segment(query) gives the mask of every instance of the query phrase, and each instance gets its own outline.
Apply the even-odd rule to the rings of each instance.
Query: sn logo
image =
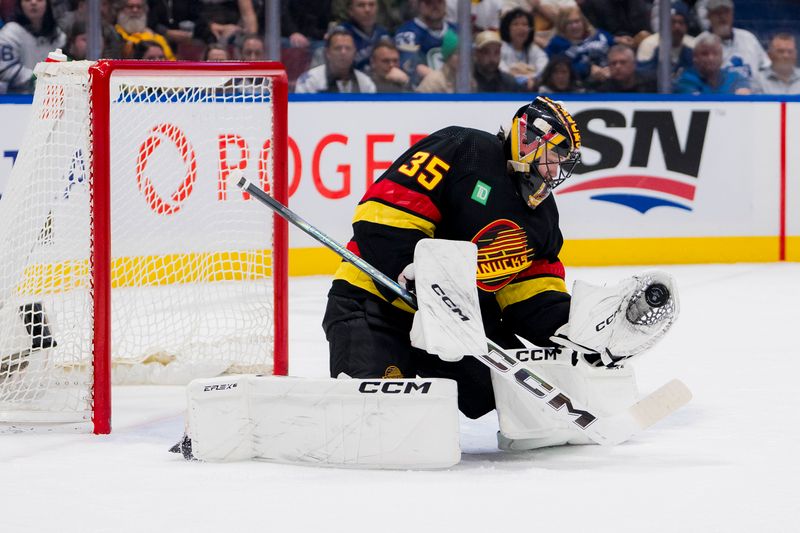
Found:
[[[583,134],[583,147],[597,151],[600,155],[599,161],[591,164],[585,161],[575,169],[577,175],[620,166],[623,158],[624,146],[616,139],[589,127],[590,123],[596,127],[599,122],[606,128],[624,128],[631,127],[635,130],[629,165],[631,167],[647,167],[654,137],[658,136],[666,168],[671,171],[695,177],[699,175],[699,168],[708,126],[710,111],[692,111],[685,137],[679,135],[672,111],[660,111],[638,110],[634,112],[630,124],[621,112],[611,109],[590,109],[575,114],[574,118]],[[685,148],[680,147],[680,138],[685,138]]]

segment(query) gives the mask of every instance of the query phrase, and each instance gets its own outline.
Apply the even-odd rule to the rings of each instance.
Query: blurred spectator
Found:
[[[473,49],[474,75],[477,92],[515,92],[522,89],[513,76],[500,70],[501,52],[502,41],[498,33],[487,29],[476,36]]]
[[[142,41],[154,41],[160,45],[167,59],[174,60],[174,55],[164,36],[156,33],[147,26],[147,19],[148,7],[145,0],[121,0],[117,17],[116,31],[123,38],[123,57],[130,58],[133,54],[133,46]]]
[[[438,70],[443,64],[441,49],[443,36],[451,29],[457,31],[455,25],[445,21],[446,6],[444,0],[418,0],[417,10],[418,16],[400,26],[395,36],[395,43],[400,53],[401,68],[411,77],[412,84],[416,85],[432,70]]]
[[[163,61],[167,59],[163,49],[158,42],[144,40],[137,43],[133,46],[132,59],[151,60],[158,60]]]
[[[409,77],[403,70],[399,68],[399,52],[391,39],[386,38],[381,40],[374,46],[370,60],[370,69],[371,77],[376,87],[376,92],[406,92],[410,91],[410,81]]]
[[[690,36],[696,36],[707,28],[707,18],[705,29],[701,24],[693,6],[697,6],[700,2],[693,0],[684,0],[682,2],[687,9],[686,14],[687,34]],[[651,31],[656,32],[660,32],[660,0],[655,0],[652,2],[651,15]],[[675,1],[670,2],[674,5]]]
[[[458,70],[459,55],[458,50],[458,36],[454,31],[450,30],[444,35],[441,47],[441,51],[444,62],[440,69],[431,71],[416,88],[416,91],[422,93],[455,93],[456,89],[456,74]],[[473,91],[475,83],[473,78],[472,83]]]
[[[254,34],[250,34],[243,37],[239,50],[239,59],[246,61],[262,61],[266,59],[265,46],[263,39],[260,35]]]
[[[607,55],[608,50],[614,43],[614,38],[606,31],[594,28],[577,6],[560,10],[556,26],[557,34],[552,39],[546,50],[549,56],[560,54],[565,54],[573,60],[573,67],[581,80],[588,83],[600,83],[608,78]]]
[[[574,72],[572,59],[564,55],[556,55],[551,57],[547,66],[542,74],[540,81],[540,85],[537,92],[542,93],[568,93],[583,92],[579,85],[576,73]]]
[[[188,2],[190,9],[197,11],[196,18],[192,19],[188,14],[178,14],[177,25],[177,30],[188,33],[191,28],[194,36],[207,42],[218,42],[224,44],[236,44],[241,36],[258,33],[259,29],[258,19],[254,5],[252,0],[182,0]],[[195,27],[185,25],[181,28],[181,21],[195,22]],[[174,30],[176,23],[174,19],[172,23],[166,25]]]
[[[81,21],[71,24],[71,30],[68,36],[66,47],[63,51],[71,60],[84,60],[87,58],[88,40],[85,23]]]
[[[537,80],[546,66],[548,61],[547,55],[534,41],[533,15],[520,8],[514,8],[503,15],[500,24],[500,35],[503,41],[501,49],[501,70],[512,75],[522,87],[528,90],[533,90]]]
[[[298,78],[295,88],[295,93],[376,93],[375,84],[366,74],[354,68],[355,46],[352,36],[348,31],[340,27],[334,27],[328,36],[325,43],[325,63],[307,71]]]
[[[377,0],[377,23],[387,29],[392,34],[396,28],[405,21],[413,18],[413,8],[412,3],[405,0]],[[346,20],[348,17],[348,11],[350,0],[332,0],[332,11],[334,20]]]
[[[331,0],[281,0],[281,35],[287,39],[290,47],[305,47],[318,48],[324,45],[325,36],[332,18],[332,11]]]
[[[753,91],[768,94],[800,94],[800,70],[797,66],[797,50],[795,37],[788,33],[778,33],[771,39],[767,52],[771,62],[771,66],[759,72],[753,80]]]
[[[696,19],[699,23],[701,30],[698,34],[710,29],[710,24],[708,19],[707,0],[696,0],[692,9]]]
[[[723,68],[723,56],[721,39],[717,35],[709,33],[704,33],[697,37],[693,51],[693,67],[685,70],[680,76],[675,84],[674,92],[684,94],[751,94],[749,81],[737,71],[729,67]]]
[[[207,45],[207,46],[202,57],[203,61],[226,61],[230,59],[230,55],[227,46],[219,43],[211,43]]]
[[[681,69],[690,68],[692,64],[692,49],[695,39],[687,34],[689,14],[689,9],[683,1],[673,1],[671,7],[671,36],[672,46],[670,55],[671,63],[671,70],[674,75]],[[656,33],[643,40],[637,50],[637,60],[642,71],[657,71],[659,60],[660,33]]]
[[[610,48],[608,54],[608,63],[610,74],[609,78],[597,87],[597,92],[614,93],[657,93],[657,85],[654,73],[650,72],[639,73],[636,69],[635,51],[629,46],[622,44],[617,44]]]
[[[123,40],[114,27],[116,20],[112,6],[112,0],[100,0],[101,25],[103,41],[103,48],[101,51],[101,57],[113,59],[122,57]],[[61,28],[68,36],[76,35],[73,27],[77,24],[83,24],[83,33],[86,34],[87,12],[88,0],[77,0],[74,9],[65,13],[58,22]]]
[[[524,9],[530,10],[534,17],[535,42],[543,49],[547,46],[554,35],[559,12],[563,8],[575,6],[575,0],[512,0],[511,5],[517,4]]]
[[[356,49],[355,67],[360,70],[364,70],[368,67],[374,46],[383,38],[388,36],[386,29],[377,24],[378,5],[377,0],[350,0],[348,6],[348,19],[341,23],[341,26],[348,30],[354,38]]]
[[[644,0],[580,0],[579,5],[581,10],[594,27],[603,29],[613,35],[616,44],[625,44],[634,48],[645,38],[650,35],[650,13],[649,4]]]
[[[497,31],[499,28],[501,11],[505,8],[508,3],[507,0],[472,0],[470,4],[471,18],[473,26],[473,32],[478,33],[481,31],[489,29]],[[458,0],[446,0],[446,6],[447,10],[446,19],[456,24],[458,17],[457,9],[458,7]]]
[[[0,28],[0,93],[11,92],[27,92],[33,90],[33,69],[36,63],[45,60],[49,52],[57,48],[64,48],[67,40],[65,35],[57,25],[52,13],[49,0],[16,0],[14,19]]]
[[[176,45],[189,42],[195,37],[203,41],[212,40],[208,23],[200,15],[200,7],[196,1],[188,0],[148,0],[149,8],[147,22],[149,27],[153,28],[155,32],[165,36],[169,43]]]
[[[723,65],[736,69],[743,77],[750,79],[761,69],[769,66],[770,60],[757,38],[750,31],[733,27],[734,13],[734,5],[732,0],[707,0],[706,5],[710,27],[709,32],[720,37],[723,48]]]

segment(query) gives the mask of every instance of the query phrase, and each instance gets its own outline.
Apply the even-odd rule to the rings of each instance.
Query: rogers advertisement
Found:
[[[786,147],[800,144],[800,108],[799,104],[767,101],[595,101],[583,99],[565,102],[583,132],[583,162],[574,176],[556,191],[566,242],[563,259],[567,264],[674,263],[688,262],[800,260],[800,183],[800,157]],[[523,100],[338,101],[322,98],[318,101],[291,101],[289,107],[288,177],[291,209],[340,242],[348,241],[354,207],[365,191],[396,158],[419,138],[444,126],[456,124],[495,132],[506,125]],[[27,104],[0,104],[0,121],[13,126],[0,130],[0,192],[5,186],[31,108]],[[290,231],[290,269],[293,274],[329,274],[337,261],[316,242],[292,227]],[[206,179],[219,180],[217,173],[227,168],[259,171],[259,149],[251,146],[247,163],[227,140],[213,157],[219,160]],[[208,195],[202,201],[221,201]]]

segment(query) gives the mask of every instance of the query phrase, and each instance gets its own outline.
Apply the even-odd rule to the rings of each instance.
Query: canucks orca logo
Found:
[[[476,244],[478,251],[477,284],[480,289],[490,292],[496,292],[512,281],[516,276],[530,265],[535,251],[528,245],[527,236],[524,230],[516,223],[507,219],[500,219],[492,222],[484,227],[473,237],[472,242]]]
[[[709,111],[692,111],[687,132],[680,140],[672,111],[635,111],[630,125],[635,131],[630,160],[625,171],[615,174],[613,169],[626,166],[623,162],[624,147],[616,138],[597,132],[589,127],[590,121],[602,121],[607,128],[624,128],[628,126],[624,115],[616,110],[606,109],[591,109],[574,115],[583,133],[584,146],[600,153],[599,161],[591,164],[581,164],[574,173],[579,175],[593,174],[597,176],[558,188],[559,195],[585,191],[590,193],[590,199],[625,206],[644,214],[652,209],[662,207],[691,211],[696,192],[697,182],[709,117]],[[649,168],[649,158],[657,135],[667,172],[660,175]]]

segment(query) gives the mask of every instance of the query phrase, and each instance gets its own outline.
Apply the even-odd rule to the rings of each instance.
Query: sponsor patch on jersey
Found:
[[[478,247],[477,285],[484,291],[496,292],[512,281],[515,276],[530,266],[535,251],[528,247],[526,232],[515,222],[505,219],[500,219],[489,224],[480,230],[471,241]]]
[[[485,206],[488,200],[489,195],[491,191],[491,187],[482,181],[478,180],[472,192],[471,199]]]

